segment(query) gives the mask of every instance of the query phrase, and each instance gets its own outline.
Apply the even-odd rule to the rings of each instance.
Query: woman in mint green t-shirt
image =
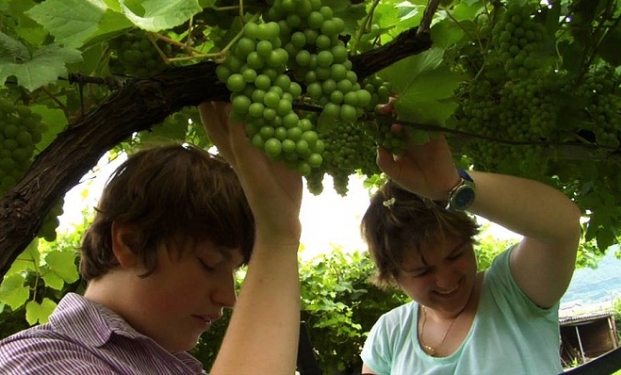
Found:
[[[411,143],[403,154],[396,157],[380,148],[378,164],[390,179],[373,197],[362,222],[362,231],[377,269],[376,282],[380,286],[397,285],[414,301],[384,314],[373,327],[362,352],[363,373],[383,375],[446,374],[529,374],[560,374],[558,304],[572,277],[580,234],[580,211],[574,203],[560,192],[542,183],[512,176],[457,169],[444,136],[440,134],[429,142],[418,146]],[[477,272],[474,237],[479,229],[474,219],[465,211],[485,218],[523,236],[520,242],[498,256],[486,272]]]

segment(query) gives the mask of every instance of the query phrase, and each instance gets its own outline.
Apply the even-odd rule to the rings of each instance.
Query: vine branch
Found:
[[[116,76],[105,78],[88,77],[76,74],[70,75],[68,80],[106,85],[117,90],[101,106],[90,111],[59,134],[51,144],[37,156],[30,168],[18,183],[0,199],[0,277],[4,276],[13,262],[35,237],[43,223],[43,219],[55,203],[89,171],[105,153],[137,132],[148,129],[164,121],[166,117],[188,106],[196,106],[205,101],[229,101],[230,94],[225,85],[219,82],[215,73],[216,64],[210,60],[188,66],[171,68],[159,75],[146,79]],[[352,70],[362,79],[406,57],[420,53],[430,48],[431,40],[428,33],[420,32],[415,28],[404,32],[391,42],[372,51],[352,57]]]

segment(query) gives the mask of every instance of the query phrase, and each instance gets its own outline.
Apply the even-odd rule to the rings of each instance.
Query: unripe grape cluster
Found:
[[[225,61],[216,70],[218,78],[231,91],[232,117],[245,124],[253,144],[263,150],[275,160],[283,161],[292,168],[299,170],[305,176],[322,176],[322,172],[333,175],[350,174],[361,167],[361,162],[350,165],[340,162],[347,159],[338,154],[340,151],[326,153],[327,143],[332,142],[330,138],[341,137],[353,124],[358,122],[365,110],[373,110],[375,104],[388,101],[389,89],[378,77],[366,87],[362,87],[352,66],[345,43],[338,38],[345,28],[344,20],[334,15],[332,9],[320,0],[269,0],[261,23],[248,23],[244,26],[243,35],[235,44]],[[361,127],[355,127],[360,136],[369,138],[369,142],[357,142],[357,154],[375,155],[373,140]]]
[[[0,195],[2,195],[19,181],[31,165],[36,144],[42,140],[42,132],[46,129],[39,114],[32,112],[28,106],[21,104],[16,104],[8,98],[0,97]],[[61,199],[48,214],[44,220],[43,227],[38,235],[52,242],[56,236],[56,229],[59,224],[57,216],[62,214],[62,208],[63,200]]]
[[[595,142],[599,145],[607,147],[618,148],[621,143],[621,99],[618,94],[619,87],[621,87],[621,74],[617,73],[612,67],[602,67],[590,71],[584,78],[582,84],[578,86],[577,90],[574,90],[576,98],[579,98],[585,104],[584,109],[585,122],[582,126],[588,126],[588,130],[592,131],[595,138]]]
[[[150,40],[145,32],[141,30],[134,30],[127,33],[123,34],[109,42],[109,46],[111,54],[110,63],[111,73],[144,78],[160,73],[166,69],[167,65],[159,54],[157,50]],[[168,50],[167,44],[157,42],[159,48],[166,53]]]
[[[545,28],[542,24],[535,22],[532,18],[528,7],[515,4],[510,4],[505,12],[492,30],[492,42],[496,49],[495,53],[499,55],[499,59],[503,62],[506,73],[511,79],[524,78],[530,77],[532,72],[541,66],[541,57],[537,55],[539,53],[545,38]]]

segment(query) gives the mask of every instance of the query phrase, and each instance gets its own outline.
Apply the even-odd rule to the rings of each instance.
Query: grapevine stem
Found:
[[[553,146],[581,146],[591,148],[595,148],[617,150],[617,147],[606,146],[595,144],[591,142],[586,143],[582,142],[546,142],[524,141],[517,141],[471,133],[435,125],[419,124],[401,120],[394,119],[391,115],[381,115],[366,113],[364,115],[364,120],[370,121],[376,119],[381,122],[384,122],[392,124],[397,124],[416,128],[420,130],[428,131],[441,132],[452,134],[460,135],[471,138],[476,138],[491,141],[493,142],[514,145],[526,145]]]
[[[67,112],[67,108],[65,104],[60,101],[53,95],[44,87],[41,87],[41,90],[53,101],[64,111]]]
[[[616,150],[616,147],[609,147],[600,145],[596,145],[583,139],[582,142],[547,142],[519,141],[509,140],[501,138],[493,137],[467,132],[435,125],[419,124],[393,118],[391,115],[383,115],[366,112],[360,119],[360,121],[372,123],[373,121],[377,121],[381,123],[396,124],[415,128],[419,130],[438,132],[460,135],[470,138],[474,138],[486,140],[493,142],[521,146],[537,145],[542,146],[581,146],[591,148],[599,148]],[[324,107],[303,103],[296,101],[293,106],[295,109],[300,110],[320,113]]]
[[[33,294],[32,301],[36,301],[38,285],[40,277],[37,273],[37,275],[35,279],[33,290]]]
[[[158,51],[158,52],[167,63],[171,60],[166,55],[159,47],[156,43],[156,39],[161,40],[169,44],[177,46],[185,50],[190,55],[194,53],[201,54],[203,53],[188,45],[174,40],[158,33],[149,33],[149,38],[152,43]]]
[[[425,33],[429,33],[430,29],[430,26],[436,11],[439,5],[440,0],[429,0],[424,12],[421,22],[417,31],[417,34]]]
[[[615,29],[619,25],[619,21],[621,21],[621,15],[614,20],[613,24],[609,26],[604,25],[605,21],[599,23],[593,34],[595,36],[599,34],[600,35],[592,49],[588,59],[587,60],[583,70],[578,81],[579,83],[588,72],[591,65],[597,56],[597,52],[601,44],[608,34],[609,31]]]
[[[219,55],[224,56],[225,56],[226,52],[244,35],[244,29],[242,28],[234,38],[219,52]],[[250,21],[247,23],[251,23],[255,21],[259,18],[260,14],[261,13],[257,13],[255,14],[254,14]]]
[[[352,54],[356,53],[358,43],[364,34],[368,32],[371,29],[373,16],[375,9],[381,0],[374,0],[369,11],[361,22],[361,26],[357,32],[355,37],[353,43],[351,50]]]
[[[241,6],[239,5],[230,5],[232,6],[227,6],[219,7],[215,6],[212,8],[216,11],[220,11],[235,10],[241,8]],[[243,0],[240,0],[240,5],[242,1]]]
[[[476,37],[472,35],[463,27],[461,23],[458,22],[448,10],[445,10],[448,17],[469,37],[471,41],[476,42],[479,47],[479,52],[483,54],[485,51],[485,49],[481,43],[480,38]]]
[[[189,21],[188,24],[188,30],[187,41],[188,42],[184,43],[185,47],[186,48],[190,47],[193,43],[192,33],[194,26],[194,16],[192,16]]]

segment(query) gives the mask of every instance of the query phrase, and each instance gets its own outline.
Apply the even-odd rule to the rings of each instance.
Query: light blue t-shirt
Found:
[[[558,315],[558,303],[550,309],[541,309],[528,298],[516,283],[510,271],[508,259],[512,248],[496,257],[491,267],[485,273],[478,309],[470,330],[464,341],[457,351],[448,357],[438,358],[427,355],[420,347],[418,340],[418,303],[412,302],[398,307],[380,317],[372,329],[361,353],[362,359],[367,366],[379,375],[420,375],[424,374],[445,375],[556,375],[563,371],[560,358],[560,333]]]

